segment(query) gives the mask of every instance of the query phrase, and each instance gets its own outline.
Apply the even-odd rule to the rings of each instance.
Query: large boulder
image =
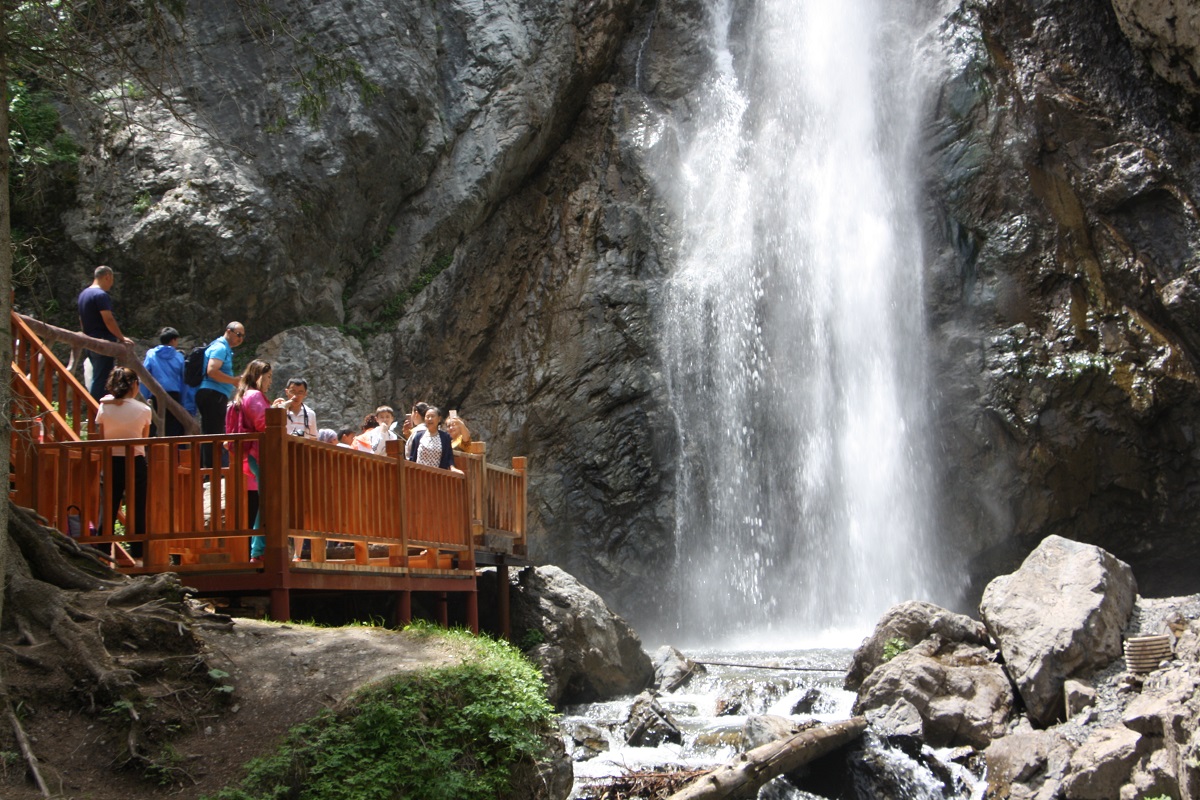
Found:
[[[1034,721],[1046,726],[1061,717],[1064,709],[1063,686],[1065,679],[1101,668],[1121,655],[1122,631],[1131,614],[1137,592],[1135,579],[1128,565],[1099,548],[1050,535],[1028,557],[1016,572],[994,579],[984,592],[980,610],[985,626],[998,643],[1008,671]]]
[[[557,566],[523,568],[517,575],[511,598],[511,615],[514,640],[523,641],[540,638],[541,642],[526,652],[540,667],[547,685],[549,700],[556,705],[597,701],[640,692],[653,681],[654,669],[635,631],[620,617],[613,613],[599,596]]]
[[[1110,800],[1119,796],[1121,788],[1127,783],[1139,754],[1142,735],[1123,727],[1097,729],[1075,752],[1071,758],[1067,775],[1063,782],[1064,796],[1070,800]]]
[[[964,615],[954,613],[929,603],[917,601],[909,601],[892,606],[878,622],[872,634],[864,640],[855,653],[844,683],[844,688],[855,692],[867,677],[885,660],[885,653],[890,643],[901,649],[906,649],[935,634],[944,642],[963,642],[985,646],[991,641],[983,624]]]
[[[883,717],[894,716],[890,711],[893,706],[906,703],[920,714],[924,739],[935,746],[970,745],[981,748],[1007,732],[1007,723],[1012,711],[1014,698],[1010,684],[1002,668],[994,662],[994,652],[984,647],[959,643],[943,643],[933,637],[902,653],[874,670],[862,684],[854,708],[854,714],[866,714],[879,709]]]
[[[992,742],[983,753],[987,768],[988,796],[1013,800],[1048,800],[1057,796],[1063,779],[1066,774],[1076,745],[1056,731],[1028,731],[1004,737]]]
[[[371,366],[360,342],[335,328],[323,326],[306,326],[286,330],[272,337],[257,348],[256,356],[272,364],[274,377],[273,386],[276,394],[282,396],[286,381],[294,377],[305,377],[309,386],[309,397],[306,402],[314,411],[319,427],[337,430],[343,428],[360,429],[364,415],[371,412],[382,403],[405,403],[403,398],[379,397],[374,393]]]

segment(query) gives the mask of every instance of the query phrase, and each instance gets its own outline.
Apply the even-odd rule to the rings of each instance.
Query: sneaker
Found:
[[[262,564],[262,556],[253,556],[249,559],[251,564]]]

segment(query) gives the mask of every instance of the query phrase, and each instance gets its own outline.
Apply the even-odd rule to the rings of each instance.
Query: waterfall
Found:
[[[729,0],[710,0],[712,69],[681,142],[680,170],[671,189],[680,230],[677,264],[666,290],[664,347],[681,451],[677,483],[677,639],[747,633],[760,637],[808,635],[839,629],[862,633],[894,601],[939,598],[937,550],[933,535],[927,374],[923,337],[921,221],[915,161],[925,80],[921,2],[898,0],[761,0],[748,9]]]

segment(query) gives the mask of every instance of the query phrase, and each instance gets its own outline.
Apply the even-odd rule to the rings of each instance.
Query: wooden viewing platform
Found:
[[[12,501],[37,511],[49,525],[87,545],[107,546],[118,570],[129,574],[174,572],[203,595],[268,595],[271,618],[290,620],[292,593],[369,591],[396,593],[396,622],[411,621],[413,593],[433,593],[441,623],[448,623],[447,596],[460,593],[466,601],[466,626],[478,631],[476,564],[522,563],[526,550],[526,459],[513,457],[511,468],[488,463],[482,443],[454,456],[461,473],[429,467],[404,460],[400,442],[390,442],[386,457],[287,435],[285,410],[269,408],[264,433],[87,441],[99,405],[31,327],[32,320],[13,314],[14,341],[10,494]],[[113,449],[135,445],[145,446],[147,466],[145,534],[119,528],[109,515]],[[248,517],[246,479],[242,466],[247,446],[258,441],[261,530]],[[293,561],[290,536],[310,540],[310,560]],[[127,510],[135,507],[134,459],[125,462]],[[249,561],[249,536],[267,538],[262,564]],[[507,580],[499,580],[501,626],[507,629]],[[327,558],[327,543],[345,543],[352,557]],[[213,467],[201,467],[201,450],[214,447]],[[132,559],[124,546],[141,542],[143,558]]]

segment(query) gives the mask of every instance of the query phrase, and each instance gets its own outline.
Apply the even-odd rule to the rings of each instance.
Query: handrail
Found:
[[[79,531],[87,543],[125,543],[142,542],[151,545],[145,555],[145,567],[170,568],[166,542],[206,536],[248,536],[252,533],[246,505],[245,480],[240,461],[259,434],[228,434],[204,437],[62,441],[35,445],[34,508],[55,528],[71,535],[71,516],[77,517]],[[125,458],[126,510],[137,509],[139,491],[145,491],[144,529],[139,533],[136,513],[125,513],[125,534],[115,531],[113,513],[113,480],[101,480],[102,475],[114,476],[114,451],[120,447],[127,455],[135,445],[146,449],[145,487],[138,487],[133,458]],[[206,469],[200,465],[200,443],[228,448],[230,455],[227,468],[218,463]],[[248,557],[244,538],[240,550]]]
[[[455,452],[456,466],[467,474],[469,480],[472,526],[476,543],[488,547],[496,542],[489,535],[499,534],[510,540],[512,553],[523,555],[527,552],[525,521],[526,511],[526,458],[514,456],[511,469],[488,461],[486,444],[482,442],[471,442],[465,451]]]
[[[199,433],[199,427],[195,420],[180,403],[170,396],[153,376],[135,356],[131,346],[91,337],[51,325],[34,318],[12,312],[12,321],[14,332],[20,329],[32,340],[37,340],[45,352],[50,352],[40,340],[65,342],[75,348],[84,348],[116,358],[120,364],[133,370],[146,389],[150,391],[157,401],[156,417],[159,431],[165,431],[164,414],[169,412],[181,423],[185,431],[191,434]],[[91,396],[78,380],[58,362],[59,366],[86,395]]]
[[[473,571],[475,549],[484,544],[479,533],[504,533],[518,546],[500,551],[524,553],[525,478],[522,459],[514,459],[514,469],[488,465],[480,452],[464,472],[432,468],[392,456],[380,456],[286,435],[286,416],[282,409],[267,409],[267,430],[260,433],[81,441],[52,439],[23,448],[16,469],[28,476],[17,484],[20,494],[56,529],[81,535],[86,543],[144,543],[143,564],[125,570],[135,571],[256,569],[249,561],[249,536],[265,535],[267,569],[287,570],[292,558],[288,537],[311,538],[313,567],[326,561],[326,540],[352,542],[354,557],[330,565]],[[100,477],[115,474],[114,449],[135,446],[146,448],[144,533],[137,529],[138,482],[132,458],[125,458],[126,526],[123,536],[112,524],[112,481]],[[262,531],[254,531],[247,498],[244,458],[253,446],[258,450]],[[205,445],[229,453],[229,466],[201,467],[200,454]],[[386,557],[371,552],[371,545],[385,546]],[[482,495],[482,508],[472,509],[475,495]]]
[[[94,429],[95,418],[99,405],[82,384],[62,363],[30,325],[27,318],[14,312],[10,316],[14,341],[13,354],[14,378],[21,377],[27,385],[36,389],[31,395],[44,404],[42,411],[56,410],[60,414],[71,419],[70,438],[77,440],[83,438],[83,429]]]

